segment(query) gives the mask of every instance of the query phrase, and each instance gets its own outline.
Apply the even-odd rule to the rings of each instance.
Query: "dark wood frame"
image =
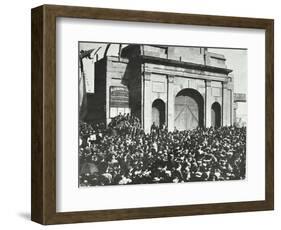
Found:
[[[270,19],[247,18],[170,13],[122,10],[82,7],[47,5],[32,9],[32,133],[32,187],[31,220],[43,224],[54,224],[97,221],[101,221],[148,218],[206,214],[240,212],[249,211],[274,210],[274,72],[274,21]],[[95,19],[118,20],[136,22],[165,23],[211,26],[265,29],[265,43],[266,51],[265,56],[266,76],[266,146],[265,150],[266,158],[265,163],[266,175],[265,191],[266,197],[264,201],[256,201],[225,203],[190,205],[125,209],[96,211],[65,212],[61,213],[56,212],[56,21],[56,17],[65,17]]]

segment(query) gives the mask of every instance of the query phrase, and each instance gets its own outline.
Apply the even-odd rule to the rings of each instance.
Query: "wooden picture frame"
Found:
[[[274,21],[270,19],[247,18],[171,13],[136,11],[82,7],[49,5],[45,5],[32,9],[32,131],[32,190],[31,220],[43,224],[58,224],[82,222],[118,220],[148,218],[194,215],[269,210],[274,210],[274,72]],[[137,22],[162,23],[210,26],[265,29],[265,53],[266,81],[265,119],[266,129],[265,140],[266,145],[265,154],[265,200],[259,201],[206,204],[157,207],[103,210],[99,211],[56,212],[56,21],[57,17],[111,20]]]

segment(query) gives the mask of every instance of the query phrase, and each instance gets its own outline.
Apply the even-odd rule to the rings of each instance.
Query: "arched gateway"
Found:
[[[179,130],[187,130],[196,128],[199,126],[203,126],[204,120],[203,114],[204,106],[204,100],[200,93],[197,91],[193,89],[188,88],[182,90],[176,95],[175,102],[175,117],[174,124],[176,129]]]
[[[217,128],[221,126],[221,107],[219,103],[217,102],[215,102],[212,104],[211,111],[212,109],[211,114],[211,126]]]
[[[165,123],[165,104],[161,99],[157,99],[153,102],[152,107],[152,124],[155,123],[155,125],[159,126],[159,127]]]

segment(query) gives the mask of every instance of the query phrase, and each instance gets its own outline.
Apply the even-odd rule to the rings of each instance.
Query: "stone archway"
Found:
[[[198,127],[202,127],[204,124],[204,100],[202,96],[197,90],[189,88],[187,88],[182,90],[176,95],[175,100],[175,104],[174,125],[177,130],[186,130],[193,129]]]
[[[214,102],[212,105],[211,110],[211,126],[217,128],[221,126],[221,107],[219,103],[218,102]]]
[[[152,125],[153,123],[158,126],[160,126],[159,127],[165,123],[165,105],[164,101],[160,99],[156,99],[152,104]]]

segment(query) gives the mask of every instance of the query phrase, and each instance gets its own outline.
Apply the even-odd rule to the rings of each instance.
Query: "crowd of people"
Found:
[[[199,128],[191,130],[169,132],[166,128],[160,128],[154,125],[151,133],[145,133],[141,128],[139,119],[131,115],[119,115],[113,119],[107,128],[102,124],[88,124],[80,121],[80,134],[79,159],[80,171],[79,180],[80,186],[114,185],[129,184],[172,183],[178,183],[196,181],[240,180],[245,178],[246,164],[246,127],[237,128],[233,126],[216,128]]]

